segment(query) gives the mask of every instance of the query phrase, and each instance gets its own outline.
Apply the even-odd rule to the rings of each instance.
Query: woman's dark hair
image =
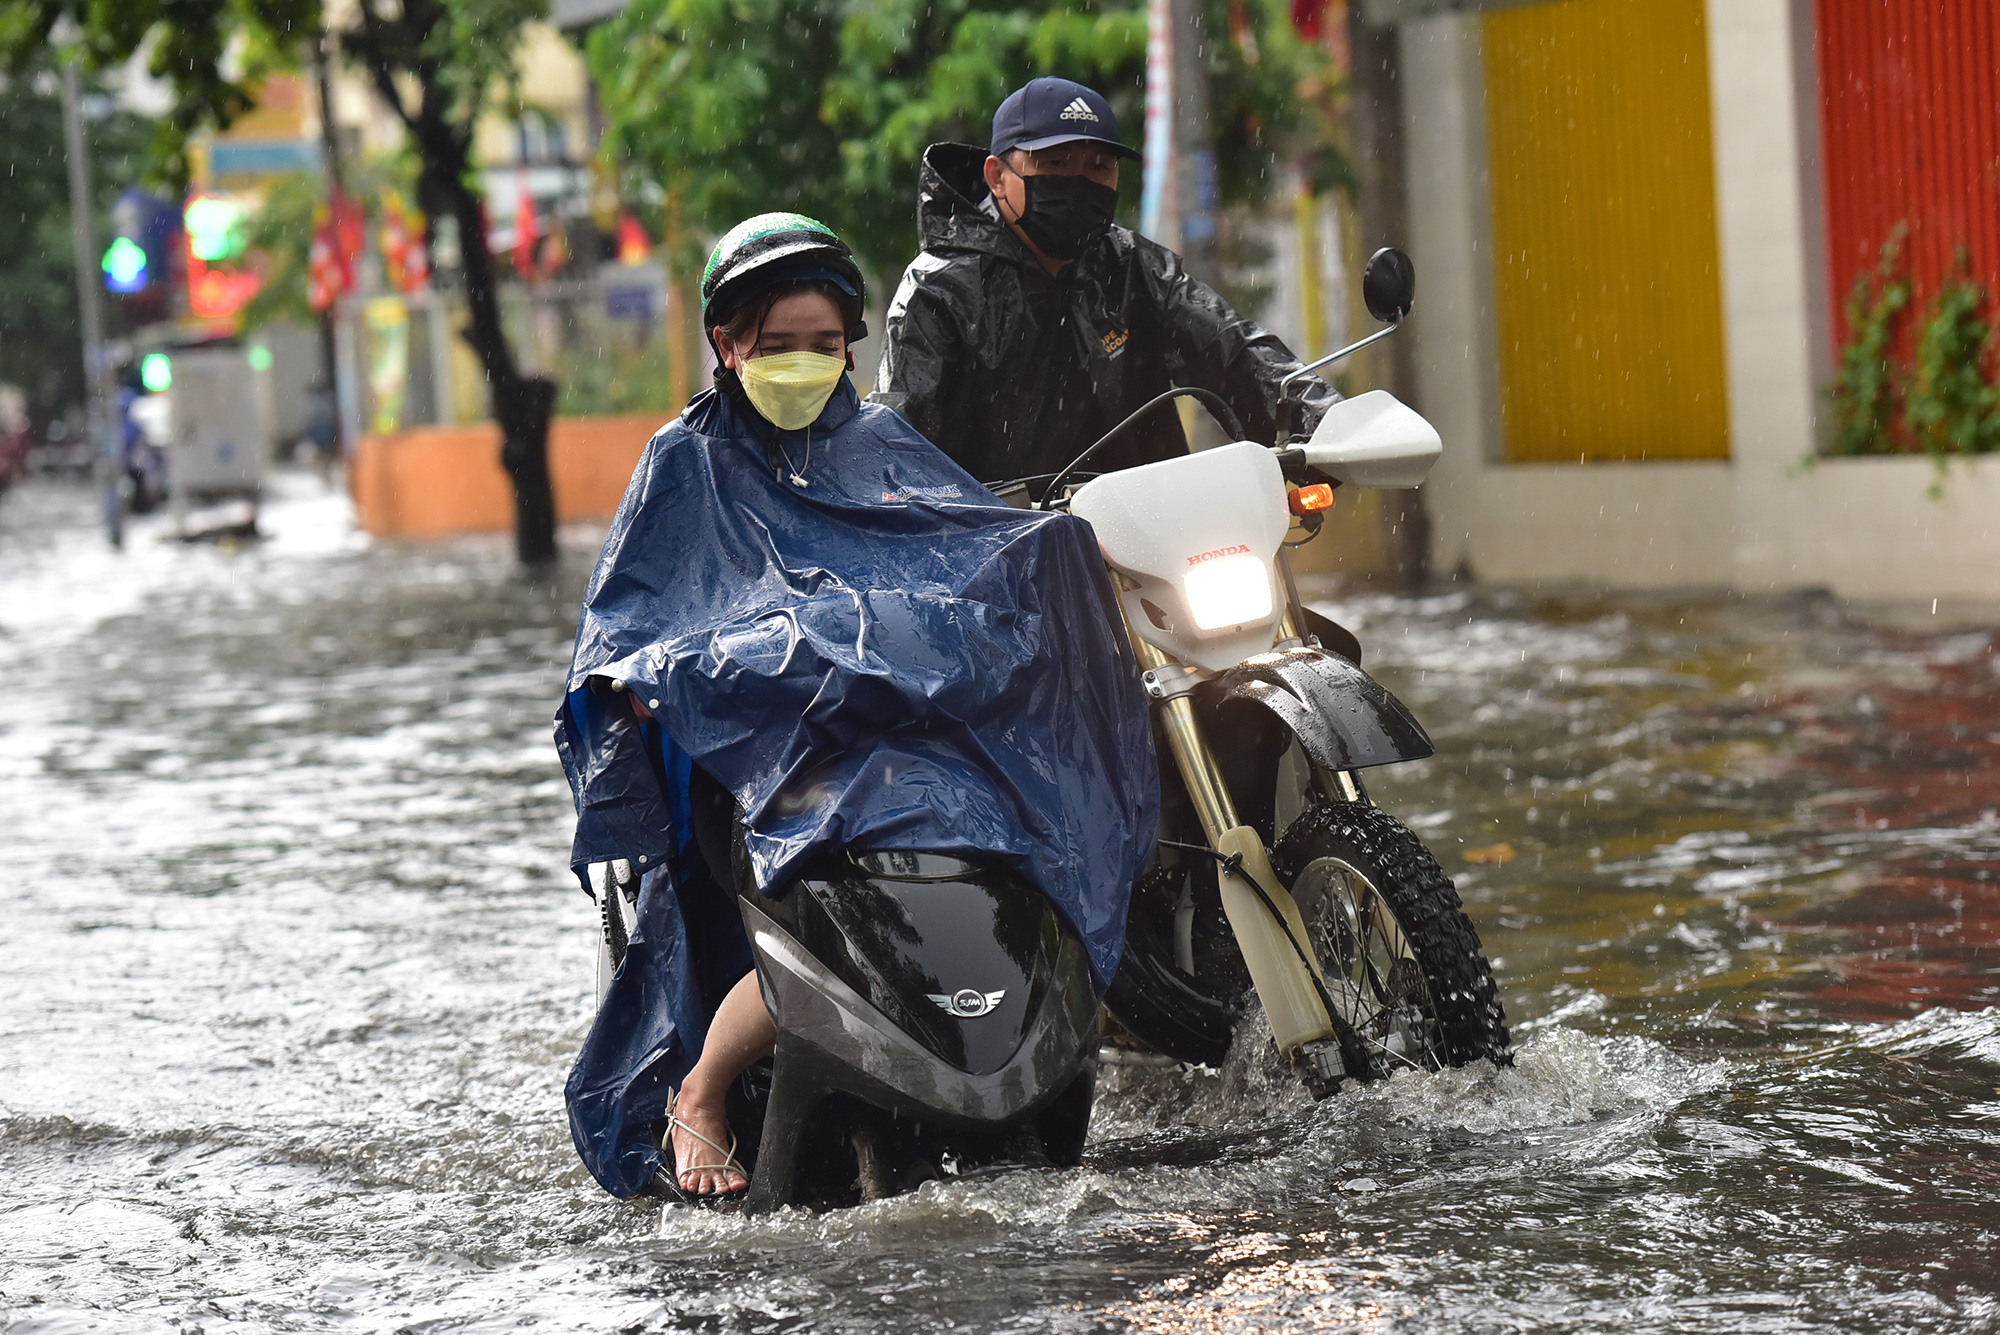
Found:
[[[754,297],[723,321],[720,326],[734,349],[755,343],[773,306],[785,297],[804,292],[819,293],[831,300],[850,329],[861,317],[860,302],[824,278],[781,282]]]

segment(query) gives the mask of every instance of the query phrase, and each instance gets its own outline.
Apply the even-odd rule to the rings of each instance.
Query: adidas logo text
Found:
[[[1059,119],[1099,121],[1099,118],[1082,98],[1078,97],[1065,107],[1059,115]]]

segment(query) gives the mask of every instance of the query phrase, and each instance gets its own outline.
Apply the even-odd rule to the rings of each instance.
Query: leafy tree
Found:
[[[924,147],[939,140],[985,143],[992,112],[1005,94],[1034,76],[1054,73],[1089,83],[1106,93],[1133,143],[1143,124],[1145,9],[1140,0],[638,0],[591,35],[589,54],[612,144],[634,174],[657,183],[691,226],[715,235],[753,212],[799,210],[832,224],[878,277],[894,278],[916,250],[916,168]],[[1254,202],[1270,187],[1277,155],[1303,139],[1324,144],[1325,56],[1293,33],[1285,0],[1208,0],[1207,28],[1218,164],[1225,203]],[[673,258],[682,273],[699,264],[698,245],[689,239]],[[1127,200],[1137,197],[1137,171],[1123,181]]]
[[[554,513],[546,446],[556,388],[551,380],[521,373],[505,333],[473,168],[474,126],[494,95],[511,86],[522,26],[546,15],[548,0],[359,0],[334,11],[349,25],[336,34],[341,54],[361,68],[409,132],[420,165],[419,194],[433,216],[442,211],[457,223],[469,317],[466,338],[482,361],[503,439],[501,459],[515,487],[517,551],[524,561],[537,564],[554,558]],[[225,127],[249,108],[256,74],[296,57],[327,19],[317,0],[44,0],[0,0],[0,60],[18,68],[45,45],[64,12],[79,12],[86,50],[97,65],[119,62],[152,41],[152,72],[170,86],[175,104],[158,126],[155,151],[166,170],[185,176],[184,142],[195,130]]]
[[[80,318],[76,305],[74,244],[60,93],[54,65],[44,50],[0,77],[0,177],[6,205],[0,209],[0,379],[17,384],[26,394],[32,419],[42,423],[81,403],[85,394]],[[99,214],[93,231],[103,244],[110,234],[105,210],[118,193],[140,177],[148,128],[137,117],[115,113],[86,121]]]

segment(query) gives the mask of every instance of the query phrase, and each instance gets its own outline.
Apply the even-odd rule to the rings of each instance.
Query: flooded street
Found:
[[[1517,1066],[1402,1077],[1313,1105],[1271,1077],[1253,1040],[1219,1073],[1120,1072],[1105,1079],[1086,1167],[946,1185],[861,1210],[757,1220],[610,1199],[587,1178],[569,1145],[560,1088],[589,1020],[593,912],[565,868],[572,814],[549,729],[595,537],[571,534],[560,570],[530,586],[500,538],[418,548],[352,537],[343,506],[306,485],[268,509],[272,541],[244,550],[163,544],[142,531],[123,555],[104,550],[87,495],[37,484],[0,500],[0,1331],[815,1331],[2000,1331],[2000,619],[1865,618],[1826,599],[1649,598],[1488,592],[1355,598],[1331,606],[1439,743],[1435,759],[1370,777],[1375,799],[1419,830],[1454,875],[1486,943],[1517,1038]]]

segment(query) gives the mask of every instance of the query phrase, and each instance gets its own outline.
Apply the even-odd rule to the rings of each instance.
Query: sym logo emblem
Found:
[[[926,994],[929,1000],[948,1013],[959,1018],[976,1018],[988,1014],[999,1004],[1006,994],[1004,989],[992,992],[983,992],[967,988],[950,995],[942,994]]]

